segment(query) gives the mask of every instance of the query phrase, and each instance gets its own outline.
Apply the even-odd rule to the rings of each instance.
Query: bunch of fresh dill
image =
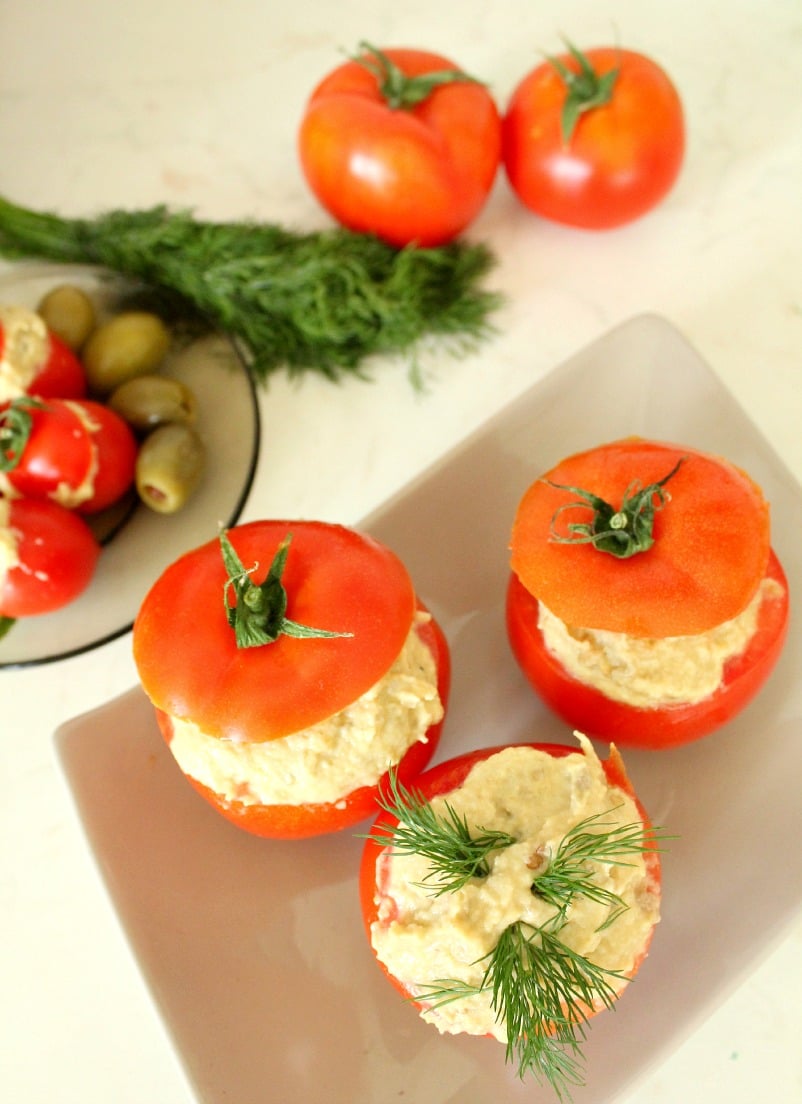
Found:
[[[318,371],[335,380],[346,373],[364,374],[364,360],[376,354],[411,354],[421,338],[447,338],[452,351],[469,347],[490,332],[489,315],[501,302],[498,295],[480,286],[495,259],[483,243],[455,242],[441,247],[395,249],[375,237],[340,228],[301,233],[274,224],[251,221],[200,221],[190,212],[160,206],[138,211],[112,210],[92,218],[68,218],[23,207],[0,197],[0,253],[8,258],[38,257],[58,262],[99,265],[142,283],[171,320],[219,330],[244,344],[254,378],[261,383],[276,369]]]

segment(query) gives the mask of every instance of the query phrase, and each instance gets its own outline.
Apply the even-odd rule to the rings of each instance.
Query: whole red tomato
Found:
[[[0,546],[6,549],[8,566],[0,572],[0,617],[19,618],[52,612],[74,600],[91,581],[100,551],[99,545],[85,521],[73,512],[52,501],[30,499],[8,500],[0,498]]]
[[[630,50],[603,46],[583,52],[572,48],[564,55],[546,61],[525,76],[513,92],[503,122],[503,161],[510,184],[521,201],[534,212],[556,222],[587,229],[608,229],[630,222],[654,207],[675,183],[683,161],[685,146],[684,114],[679,96],[667,73],[650,58]]]
[[[271,520],[240,525],[228,533],[242,564],[252,568],[252,580],[264,585],[272,558],[288,536],[292,537],[281,580],[285,593],[287,618],[317,629],[349,634],[318,639],[282,633],[258,646],[243,646],[231,624],[223,600],[228,572],[217,539],[186,554],[164,572],[146,596],[134,625],[133,650],[142,685],[156,709],[156,718],[168,743],[172,742],[174,717],[190,720],[209,736],[237,744],[258,744],[296,734],[345,710],[387,674],[403,648],[419,606],[407,570],[389,548],[346,527],[316,522]],[[353,824],[375,812],[379,782],[355,789],[333,802],[304,802],[300,785],[297,804],[265,804],[233,798],[214,791],[188,775],[192,784],[220,813],[243,829],[260,836],[294,838],[329,833]],[[440,699],[445,709],[451,673],[447,643],[434,620],[418,624],[415,629],[435,658]],[[410,747],[397,766],[401,776],[412,781],[431,759],[440,737],[441,721]]]
[[[542,700],[573,727],[622,746],[661,749],[680,745],[708,734],[732,718],[753,698],[769,676],[782,650],[789,624],[788,581],[770,545],[769,509],[759,487],[743,472],[723,458],[680,446],[631,438],[586,450],[562,461],[528,488],[517,510],[511,539],[512,567],[506,602],[507,631],[513,654]],[[595,629],[647,640],[701,636],[737,617],[767,583],[758,609],[756,628],[743,650],[726,660],[721,682],[706,698],[640,707],[611,697],[569,672],[547,645],[539,625],[539,602],[570,627],[568,632]],[[597,548],[586,527],[592,524],[601,538],[607,526],[598,525],[600,501],[617,509],[623,495],[630,493],[630,506],[640,507],[641,522],[654,506],[645,547],[623,558]],[[638,531],[631,525],[637,510],[629,509],[629,523],[617,533]],[[733,533],[749,533],[749,541],[735,539]],[[580,496],[592,492],[593,504]],[[636,660],[628,677],[634,682]]]
[[[132,431],[122,418],[104,405],[90,400],[49,399],[45,401],[23,398],[13,401],[0,416],[0,467],[14,493],[33,497],[48,497],[82,513],[94,513],[116,502],[133,484],[137,446]]]
[[[365,48],[361,56],[336,68],[313,91],[303,116],[298,139],[300,160],[307,182],[320,202],[338,222],[353,230],[374,233],[394,246],[433,246],[453,240],[478,215],[493,184],[500,160],[501,128],[497,105],[484,85],[458,70],[448,58],[421,50]]]

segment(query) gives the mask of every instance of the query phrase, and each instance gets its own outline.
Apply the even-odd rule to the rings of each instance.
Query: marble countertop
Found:
[[[686,336],[768,439],[793,476],[801,481],[802,227],[802,105],[797,86],[802,54],[802,11],[796,3],[738,0],[723,11],[714,0],[661,4],[622,0],[566,0],[556,13],[515,0],[465,0],[440,4],[305,0],[281,7],[255,0],[144,0],[124,12],[100,0],[44,0],[36,5],[0,4],[4,57],[0,77],[1,193],[20,203],[77,215],[163,203],[213,218],[250,217],[308,229],[328,225],[301,178],[294,138],[305,99],[315,82],[361,40],[439,50],[487,79],[502,106],[519,78],[567,35],[583,47],[613,40],[655,56],[672,75],[684,99],[688,125],[687,161],[676,187],[657,210],[631,226],[596,236],[544,223],[520,208],[501,176],[470,236],[487,241],[499,259],[490,282],[506,295],[495,338],[460,360],[433,352],[422,359],[425,389],[414,389],[406,362],[376,363],[371,382],[277,377],[259,394],[265,441],[246,516],[303,516],[356,523],[557,364],[622,321],[648,311],[664,316]],[[193,1097],[108,901],[55,753],[52,735],[61,723],[114,698],[137,682],[127,635],[91,653],[38,669],[0,670],[0,896],[2,1077],[8,1098],[29,1103],[186,1104]],[[769,1092],[775,1104],[795,1104],[802,1094],[802,1002],[788,982],[802,967],[802,922],[797,920],[761,962],[669,1057],[625,1094],[630,1104],[694,1104],[716,1099],[748,1104]]]

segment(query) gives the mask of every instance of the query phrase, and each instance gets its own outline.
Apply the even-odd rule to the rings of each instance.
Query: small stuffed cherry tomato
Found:
[[[320,202],[338,222],[353,230],[374,233],[392,245],[434,246],[452,240],[476,218],[492,187],[500,161],[501,127],[497,106],[487,88],[438,54],[412,49],[379,50],[366,46],[360,56],[338,67],[320,82],[309,99],[299,131],[299,155],[306,180]]]
[[[761,689],[780,655],[787,633],[789,609],[788,581],[770,545],[768,506],[759,488],[746,474],[725,459],[688,448],[631,438],[569,457],[533,484],[520,502],[513,527],[506,615],[511,648],[525,675],[544,701],[572,726],[619,745],[658,749],[679,745],[711,733],[736,715]]]
[[[73,512],[49,500],[22,499],[12,500],[0,498],[0,616],[15,619],[52,612],[68,604],[82,593],[92,580],[100,550],[99,545],[85,521]]]
[[[0,402],[6,402],[25,394],[34,394],[42,397],[83,398],[87,392],[86,376],[79,358],[61,339],[51,332],[38,314],[22,306],[0,307]]]
[[[134,654],[143,687],[155,706],[157,720],[181,769],[200,793],[231,822],[257,835],[291,838],[337,831],[373,814],[378,786],[393,764],[410,780],[425,767],[437,746],[449,689],[449,654],[442,632],[418,602],[406,568],[389,549],[367,536],[341,526],[307,521],[262,521],[242,525],[182,557],[164,572],[145,598],[134,625]]]
[[[116,502],[133,485],[137,450],[136,438],[124,420],[102,404],[89,400],[38,399],[25,397],[13,401],[0,415],[1,470],[4,474],[9,493],[51,499],[82,513],[94,513]]]

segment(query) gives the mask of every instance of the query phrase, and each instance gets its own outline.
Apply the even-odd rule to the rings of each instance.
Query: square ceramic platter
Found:
[[[52,613],[18,620],[0,642],[0,668],[34,666],[86,652],[128,632],[146,591],[163,569],[183,552],[215,537],[220,525],[232,526],[241,515],[255,475],[260,443],[260,419],[255,384],[233,344],[216,334],[176,345],[158,372],[180,380],[194,393],[199,408],[195,426],[205,447],[207,460],[201,482],[185,506],[175,515],[160,515],[135,502],[127,506],[101,526],[103,548],[90,585],[75,601]],[[101,319],[112,312],[115,297],[133,288],[108,272],[90,267],[30,263],[16,265],[0,279],[0,304],[35,308],[44,293],[64,282],[82,288],[92,298]]]
[[[165,749],[142,692],[136,689],[59,729],[56,741],[89,840],[122,924],[195,1092],[203,1104],[262,1104],[266,1099],[349,1104],[354,1101],[494,1104],[555,1099],[549,1089],[522,1082],[504,1061],[503,1047],[484,1039],[444,1037],[418,1019],[380,975],[362,931],[355,884],[361,844],[352,834],[287,844],[251,838],[225,822],[189,788]],[[569,452],[633,433],[718,451],[742,465],[761,483],[773,506],[774,542],[796,594],[802,592],[802,569],[798,541],[802,491],[714,374],[670,324],[648,314],[623,324],[549,374],[361,524],[398,551],[450,639],[455,667],[451,704],[438,759],[478,746],[538,738],[572,743],[572,735],[540,706],[517,671],[506,644],[502,615],[508,530],[517,501],[532,478]],[[664,860],[664,912],[649,958],[615,1010],[593,1020],[586,1049],[586,1085],[574,1098],[600,1104],[619,1099],[707,1016],[779,938],[802,904],[802,867],[786,863],[788,841],[802,837],[798,780],[802,769],[800,655],[802,636],[793,626],[782,660],[760,698],[727,728],[696,744],[665,753],[634,752],[626,756],[633,782],[655,821],[677,836]]]

